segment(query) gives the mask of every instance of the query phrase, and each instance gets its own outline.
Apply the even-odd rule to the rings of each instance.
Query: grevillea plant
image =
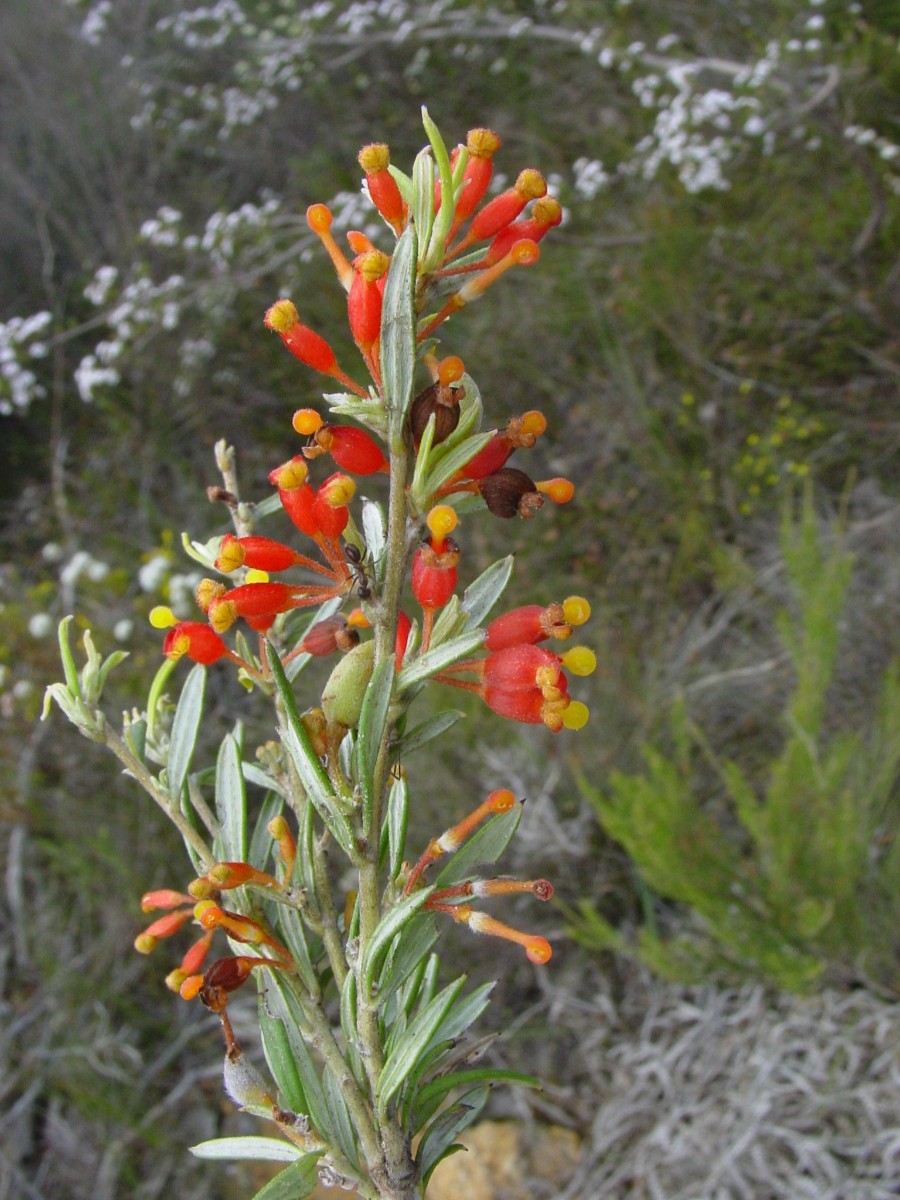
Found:
[[[460,525],[479,518],[534,518],[547,499],[564,504],[574,489],[563,478],[536,482],[509,458],[534,444],[547,422],[534,410],[491,428],[476,384],[458,357],[439,353],[444,324],[507,272],[535,263],[541,238],[560,221],[561,211],[538,170],[525,169],[508,189],[486,201],[498,137],[477,128],[451,154],[425,111],[428,142],[407,176],[390,164],[386,145],[368,145],[359,154],[368,194],[389,229],[390,253],[350,230],[351,259],[332,236],[330,211],[318,203],[307,214],[347,294],[349,327],[368,377],[363,384],[340,365],[328,341],[302,322],[292,301],[277,300],[264,323],[303,364],[335,380],[342,390],[324,395],[324,410],[302,409],[292,416],[300,450],[269,474],[274,493],[255,505],[239,499],[231,448],[216,447],[224,484],[211,493],[228,508],[233,531],[185,547],[210,573],[197,587],[197,620],[178,620],[166,609],[153,610],[151,622],[168,630],[146,710],[115,730],[98,706],[104,680],[121,655],[102,660],[85,633],[86,665],[76,670],[65,619],[59,631],[65,678],[47,692],[86,737],[105,743],[178,828],[190,857],[191,881],[143,895],[143,910],[157,915],[134,943],[143,954],[192,928],[200,932],[165,979],[169,989],[218,1013],[225,1036],[225,1088],[240,1107],[276,1126],[281,1135],[219,1139],[193,1148],[203,1158],[267,1158],[290,1164],[259,1196],[302,1198],[319,1179],[366,1196],[405,1200],[422,1195],[433,1170],[480,1111],[497,1078],[534,1085],[532,1078],[482,1066],[462,1037],[487,1006],[491,984],[467,991],[465,976],[442,984],[434,945],[450,924],[517,943],[535,965],[552,957],[546,938],[518,930],[484,910],[490,898],[525,893],[545,902],[554,891],[548,881],[483,876],[515,835],[522,804],[501,786],[422,845],[407,845],[409,793],[404,767],[411,754],[445,733],[464,714],[446,709],[416,722],[415,701],[425,688],[464,688],[504,718],[560,731],[584,726],[588,709],[569,695],[569,677],[593,671],[592,651],[561,646],[589,616],[588,602],[577,596],[491,615],[513,571],[510,555],[459,587],[467,560]],[[277,736],[248,756],[241,724],[222,741],[213,767],[200,761],[207,675],[229,671],[271,707]],[[253,1067],[236,1039],[227,1011],[231,994],[252,981],[258,989],[261,1040],[270,1078]],[[304,694],[302,671],[314,658],[338,657],[321,695]],[[297,529],[299,549],[253,531],[279,509]],[[360,475],[384,478],[388,506],[355,496]],[[163,689],[181,659],[194,661],[175,704],[167,704]]]

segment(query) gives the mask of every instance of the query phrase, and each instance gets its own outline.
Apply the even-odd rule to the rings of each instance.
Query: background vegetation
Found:
[[[420,148],[422,101],[450,139],[482,123],[503,137],[499,171],[540,166],[568,213],[525,290],[509,287],[470,313],[456,345],[498,413],[541,407],[551,423],[540,465],[577,481],[578,502],[553,524],[534,522],[517,568],[523,595],[590,594],[601,671],[589,737],[518,736],[473,709],[470,740],[411,780],[425,831],[491,786],[520,788],[532,801],[519,855],[558,882],[567,909],[547,918],[570,998],[603,971],[615,1003],[636,978],[625,957],[596,959],[611,944],[681,978],[762,979],[771,985],[898,995],[897,706],[900,383],[896,354],[900,284],[900,28],[893,5],[873,0],[634,3],[574,0],[325,3],[11,0],[0,14],[0,319],[2,789],[6,858],[1,998],[6,1195],[153,1196],[189,1186],[201,1198],[219,1186],[179,1150],[234,1119],[220,1104],[215,1031],[165,993],[157,966],[130,953],[143,888],[171,882],[172,833],[58,721],[36,726],[43,686],[58,675],[53,628],[67,611],[131,654],[116,703],[138,705],[159,653],[144,616],[161,599],[183,604],[191,580],[179,533],[215,533],[221,519],[204,499],[219,436],[236,443],[244,493],[264,495],[267,467],[292,451],[288,415],[316,389],[261,326],[262,311],[279,294],[295,295],[317,329],[334,329],[342,299],[304,224],[307,203],[330,200],[342,229],[367,221],[354,156],[362,142],[385,139],[402,165]],[[542,1058],[561,1095],[585,1081],[557,1073],[546,986],[512,957],[498,991],[510,1014],[540,1014],[508,1043],[509,1060]],[[452,949],[484,974],[496,969],[496,952],[461,940]],[[224,729],[241,710],[241,697],[224,685],[217,701]],[[589,1137],[590,1121],[561,1102],[554,1111]],[[474,574],[498,547],[467,546]]]

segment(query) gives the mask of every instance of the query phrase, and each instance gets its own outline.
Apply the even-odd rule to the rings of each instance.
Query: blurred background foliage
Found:
[[[401,167],[420,149],[423,101],[452,144],[474,125],[492,126],[504,141],[496,166],[510,181],[527,164],[544,170],[567,213],[523,287],[506,283],[448,328],[446,348],[467,360],[495,423],[529,407],[546,411],[550,431],[532,457],[533,475],[567,474],[578,484],[576,503],[519,528],[512,600],[547,600],[582,590],[596,608],[589,631],[601,659],[589,734],[546,739],[471,710],[468,732],[410,771],[424,841],[487,787],[556,785],[554,816],[537,804],[535,834],[519,851],[531,869],[556,877],[583,944],[564,941],[562,916],[548,917],[561,957],[629,950],[678,977],[756,975],[783,986],[864,986],[897,997],[896,655],[898,651],[900,187],[898,16],[888,0],[688,0],[677,5],[597,0],[374,0],[335,3],[9,0],[0,11],[0,436],[3,445],[0,682],[5,872],[1,1059],[15,1152],[6,1160],[10,1194],[150,1197],[188,1184],[200,1198],[209,1177],[172,1146],[211,1135],[229,1118],[219,1106],[214,1028],[167,996],[158,963],[131,954],[141,890],[173,880],[174,834],[60,720],[36,725],[44,685],[58,675],[53,629],[67,611],[94,629],[102,650],[129,649],[112,707],[139,705],[160,653],[145,614],[162,599],[189,608],[192,565],[179,548],[181,530],[209,537],[224,525],[206,499],[217,438],[235,443],[245,497],[267,495],[266,471],[296,450],[289,415],[320,388],[261,327],[265,306],[284,293],[351,363],[340,291],[304,223],[308,203],[330,201],[339,227],[378,230],[359,197],[358,146],[384,139]],[[508,529],[469,522],[464,555],[472,576],[509,546]],[[844,563],[841,590],[811,624],[815,572]],[[518,1012],[538,986],[516,959],[498,992]],[[215,700],[222,731],[246,711],[224,668]],[[746,938],[770,939],[809,970],[777,970]],[[496,952],[458,939],[450,950],[488,971]],[[847,824],[819,837],[826,796],[839,799]],[[786,849],[817,848],[813,886]],[[829,867],[851,838],[855,862],[841,881]],[[786,507],[804,486],[807,505],[780,539]],[[743,924],[730,901],[736,881],[753,895]],[[816,694],[814,728],[796,711],[805,686]],[[806,567],[791,559],[797,536],[807,539]]]

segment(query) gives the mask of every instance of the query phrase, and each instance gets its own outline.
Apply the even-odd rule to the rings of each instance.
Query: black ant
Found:
[[[344,555],[351,570],[352,576],[356,584],[358,598],[365,601],[371,598],[372,594],[371,581],[362,564],[362,553],[354,544],[347,544],[344,548]]]

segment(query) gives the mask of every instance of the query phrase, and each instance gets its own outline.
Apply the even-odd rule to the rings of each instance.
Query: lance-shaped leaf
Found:
[[[423,105],[422,113],[423,124],[431,145],[441,184],[442,204],[433,224],[421,268],[426,273],[436,269],[442,260],[446,241],[455,215],[455,205],[453,201],[453,181],[449,155],[442,136],[435,123],[428,114],[427,108]]]
[[[421,1057],[428,1047],[434,1032],[441,1023],[465,984],[466,977],[462,976],[446,987],[417,1014],[389,1054],[377,1084],[377,1104],[379,1112],[383,1114],[409,1077],[414,1073]]]
[[[270,668],[284,710],[285,722],[281,731],[284,744],[294,763],[306,793],[329,830],[349,858],[356,860],[356,849],[352,829],[334,794],[327,774],[314,750],[299,715],[293,693],[278,655],[271,643],[267,645],[267,655]]]
[[[387,537],[385,513],[381,504],[365,498],[362,507],[362,525],[366,546],[371,559],[374,576],[378,582],[382,582],[384,577],[386,562],[384,551]]]
[[[409,791],[407,782],[403,777],[393,782],[388,796],[386,827],[390,877],[395,880],[402,865],[405,851],[409,809]]]
[[[354,1129],[339,1082],[327,1064],[322,1075],[325,1101],[329,1109],[331,1127],[334,1132],[334,1139],[348,1161],[354,1166],[359,1166],[359,1156]]]
[[[272,819],[282,813],[284,805],[283,797],[276,791],[268,790],[260,808],[250,841],[249,854],[247,861],[259,869],[266,870],[272,853],[274,843],[272,836],[268,831],[267,826]],[[247,764],[242,764],[244,778],[251,778],[245,768]],[[264,776],[267,786],[270,781]]]
[[[378,984],[377,997],[379,1006],[386,1006],[391,997],[411,978],[421,965],[424,976],[426,958],[439,937],[433,913],[427,912],[418,912],[406,926],[392,948],[390,955],[385,961]],[[414,995],[410,997],[409,1010],[419,992],[417,988]]]
[[[474,434],[464,440],[449,453],[442,456],[440,460],[427,471],[422,481],[420,491],[412,497],[423,508],[439,489],[461,470],[491,441],[494,435],[490,430],[486,432]]]
[[[303,1152],[289,1142],[273,1138],[253,1136],[211,1139],[190,1147],[190,1152],[199,1158],[210,1160],[251,1160],[281,1162],[295,1162],[304,1156]]]
[[[217,759],[216,768],[215,800],[219,829],[214,842],[213,851],[218,860],[247,862],[247,805],[240,751],[236,738],[229,733],[222,741]]]
[[[487,1066],[452,1072],[438,1077],[426,1083],[417,1090],[413,1106],[414,1118],[412,1124],[413,1133],[418,1131],[432,1116],[451,1092],[481,1084],[489,1086],[499,1083],[515,1084],[537,1089],[542,1087],[541,1081],[536,1077],[512,1071]]]
[[[402,234],[395,247],[385,285],[380,336],[380,358],[385,406],[390,416],[392,441],[402,439],[403,424],[412,396],[413,374],[416,356],[416,319],[414,298],[416,265],[416,228],[411,222]]]
[[[203,710],[206,679],[206,668],[200,664],[196,664],[188,675],[178,701],[170,735],[168,769],[168,790],[175,799],[180,798],[195,748]]]
[[[445,732],[466,715],[463,711],[450,709],[437,714],[416,726],[403,736],[398,745],[398,751],[401,756],[407,756],[427,743]]]
[[[284,1023],[281,1019],[270,1016],[266,1010],[264,996],[259,996],[259,1015],[261,1036],[264,1054],[270,1071],[288,1107],[297,1114],[308,1114],[308,1106],[300,1073],[292,1050],[291,1043]]]
[[[434,203],[434,162],[430,148],[425,146],[417,155],[414,161],[412,175],[412,197],[410,207],[413,223],[417,231],[419,245],[423,255],[429,242],[434,221],[435,212]]]
[[[318,1180],[317,1166],[320,1154],[305,1154],[268,1182],[255,1195],[251,1200],[303,1200],[315,1190]]]
[[[450,1154],[462,1147],[455,1143],[455,1139],[478,1118],[489,1096],[489,1088],[473,1088],[454,1105],[436,1118],[423,1136],[417,1151],[416,1160],[423,1182],[427,1185],[435,1166]]]
[[[365,994],[370,995],[375,975],[394,938],[419,910],[428,898],[432,889],[424,888],[405,897],[393,906],[381,920],[368,943],[362,964],[361,979]]]
[[[481,625],[503,593],[510,579],[514,565],[514,556],[510,555],[495,562],[473,581],[465,591],[461,603],[461,610],[466,615],[468,628],[475,628]]]
[[[279,1021],[287,1035],[291,1054],[297,1070],[304,1095],[305,1109],[314,1127],[326,1141],[333,1141],[335,1137],[330,1111],[325,1098],[322,1081],[306,1045],[302,1031],[306,1024],[299,1002],[291,992],[289,984],[275,972],[271,972],[271,979],[266,991],[265,1003],[260,1014],[261,1028],[268,1021]]]
[[[369,810],[375,801],[373,793],[373,774],[387,720],[394,681],[394,657],[392,653],[376,667],[368,684],[360,713],[357,744],[358,780],[362,790],[365,803],[364,814],[364,826],[368,827]]]
[[[423,681],[448,666],[478,651],[484,645],[481,632],[473,632],[450,640],[422,656],[403,668],[398,677],[397,692],[402,692],[414,684]]]
[[[475,876],[480,865],[493,863],[503,854],[515,833],[522,815],[522,804],[516,804],[512,809],[493,818],[480,828],[457,852],[437,877],[434,885],[441,888],[454,885]]]

